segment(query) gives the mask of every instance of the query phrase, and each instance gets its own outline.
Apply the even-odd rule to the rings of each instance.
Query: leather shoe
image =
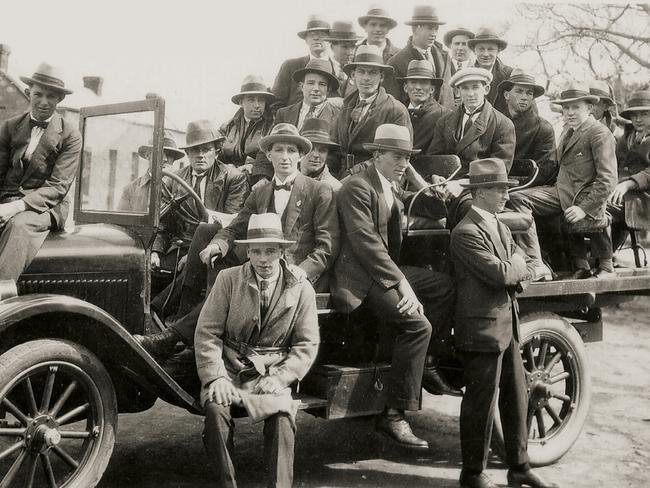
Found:
[[[569,275],[566,279],[575,280],[580,280],[590,278],[592,275],[591,271],[587,269],[581,268],[575,271]]]
[[[401,416],[390,416],[383,414],[377,418],[375,429],[403,447],[420,450],[429,450],[429,445],[427,441],[417,437],[412,431],[408,422]]]
[[[497,486],[486,473],[482,472],[477,474],[471,473],[462,470],[459,481],[461,488],[498,488],[498,484]]]
[[[524,471],[508,470],[507,477],[508,487],[519,487],[526,486],[534,488],[559,488],[559,485],[545,481],[531,469],[529,469]]]
[[[133,335],[133,339],[137,342],[152,356],[156,359],[161,360],[170,356],[174,351],[175,346],[181,339],[180,334],[172,328],[168,328],[163,331],[158,333],[146,336],[138,335]]]
[[[441,374],[441,373],[437,367],[428,367],[424,369],[422,380],[422,387],[428,392],[434,395],[448,395],[460,397],[464,395],[462,391],[451,386]]]
[[[598,268],[593,274],[591,278],[600,279],[608,279],[616,277],[616,272]]]

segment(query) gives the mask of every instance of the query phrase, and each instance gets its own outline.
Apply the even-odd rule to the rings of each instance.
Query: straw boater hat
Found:
[[[428,5],[415,5],[413,11],[412,18],[404,22],[407,25],[413,26],[414,25],[428,24],[439,25],[443,25],[446,23],[439,20],[435,7]]]
[[[285,239],[283,234],[281,221],[279,215],[275,213],[264,213],[260,214],[252,214],[249,220],[246,239],[233,241],[238,244],[253,244],[260,243],[279,244],[282,246],[288,246],[295,243],[295,241]]]
[[[175,141],[169,132],[165,131],[163,138],[163,150],[164,152],[173,154],[175,161],[185,156],[184,152],[178,149]],[[153,148],[153,141],[154,140],[150,139],[148,144],[142,145],[138,148],[138,154],[143,158],[147,159],[148,154]]]
[[[387,22],[390,30],[397,26],[398,22],[389,15],[388,11],[379,5],[373,3],[370,7],[366,15],[362,16],[358,18],[358,22],[361,27],[364,27],[367,22],[372,19],[377,19],[382,20]]]
[[[272,128],[270,133],[266,136],[261,138],[259,142],[259,146],[262,151],[268,152],[274,143],[278,142],[293,143],[297,145],[300,153],[305,154],[309,153],[312,148],[311,142],[307,139],[299,134],[298,130],[294,125],[287,123],[278,123]]]
[[[354,57],[353,62],[346,64],[343,68],[344,71],[349,77],[352,70],[357,66],[376,67],[390,73],[394,71],[394,67],[384,64],[382,51],[379,47],[372,45],[360,45],[357,50]]]
[[[499,46],[499,50],[504,50],[508,45],[507,41],[501,38],[492,28],[486,27],[482,27],[477,30],[475,35],[472,39],[468,40],[468,46],[473,50],[475,45],[482,42],[491,42],[496,44]]]
[[[509,78],[501,82],[498,86],[499,90],[510,91],[514,85],[521,85],[533,87],[534,93],[534,98],[537,98],[545,93],[545,88],[542,86],[536,83],[535,79],[532,75],[526,74],[521,68],[514,68]]]
[[[309,118],[304,123],[300,135],[309,140],[312,144],[318,144],[330,146],[330,147],[339,149],[340,145],[331,140],[329,131],[330,127],[327,120],[318,118]]]
[[[339,82],[332,72],[332,65],[329,60],[317,59],[310,59],[305,67],[294,72],[292,78],[297,84],[303,81],[306,74],[311,73],[315,73],[325,77],[328,81],[328,87],[330,92],[338,90]]]
[[[551,103],[562,105],[563,104],[580,100],[584,100],[590,103],[596,103],[599,101],[599,97],[590,93],[588,85],[581,83],[573,82],[566,89],[561,92],[560,99],[552,100]]]
[[[245,95],[260,95],[268,97],[270,103],[275,100],[275,96],[270,91],[262,77],[257,75],[249,75],[244,78],[241,86],[240,93],[232,96],[231,101],[235,104],[240,104],[241,98]]]
[[[57,91],[65,95],[73,93],[72,90],[67,89],[63,80],[61,67],[53,66],[45,62],[41,62],[35,70],[31,77],[25,76],[20,76],[21,81],[31,87],[34,83]]]
[[[498,158],[487,158],[472,161],[469,166],[469,181],[465,180],[459,184],[466,188],[489,187],[491,186],[504,185],[511,187],[517,186],[520,182],[508,178],[505,164],[503,160]]]
[[[324,32],[329,35],[330,28],[330,24],[324,19],[318,15],[311,15],[307,21],[306,29],[301,31],[297,34],[301,39],[305,39],[308,32]]]
[[[487,84],[492,83],[493,76],[491,72],[483,68],[475,67],[469,67],[457,71],[451,78],[449,84],[454,88],[467,81],[481,81]]]
[[[410,132],[406,127],[394,124],[381,124],[376,130],[373,143],[363,143],[363,148],[369,151],[380,150],[387,150],[394,151],[408,155],[412,155],[420,153],[421,149],[413,149]]]
[[[650,91],[647,90],[643,91],[639,91],[633,92],[625,110],[620,112],[621,117],[627,119],[631,116],[633,112],[644,111],[650,111]]]
[[[182,149],[186,149],[208,143],[223,140],[225,140],[225,136],[214,128],[211,122],[204,119],[202,120],[193,121],[188,124],[186,134],[186,145],[179,148]]]
[[[610,87],[605,81],[599,80],[592,80],[589,86],[589,90],[592,95],[598,96],[600,101],[606,101],[610,106],[615,104],[614,100],[612,96]]]
[[[405,77],[399,77],[395,79],[406,81],[411,80],[430,80],[434,86],[437,87],[441,86],[444,80],[441,78],[436,78],[434,75],[433,68],[430,62],[423,60],[411,60],[408,65],[407,74]]]
[[[355,30],[353,23],[348,21],[334,21],[329,31],[329,35],[325,39],[326,41],[333,42],[346,42],[355,43],[361,39],[361,36],[358,36]]]
[[[454,37],[458,35],[464,35],[471,39],[475,38],[475,34],[467,28],[459,26],[451,30],[444,34],[443,38],[443,42],[445,46],[449,47]]]

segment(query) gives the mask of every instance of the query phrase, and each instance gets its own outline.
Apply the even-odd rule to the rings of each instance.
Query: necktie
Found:
[[[364,108],[369,104],[368,101],[364,100],[359,100],[359,101],[351,113],[351,119],[355,124],[358,123],[362,116]]]
[[[195,192],[200,198],[202,200],[203,197],[201,193],[201,183],[202,181],[205,176],[205,174],[201,174],[203,175],[195,175],[194,178],[194,182],[193,189]]]
[[[468,115],[468,117],[462,128],[462,132],[460,133],[458,138],[459,140],[463,138],[467,133],[473,124],[473,119],[472,115],[467,113],[468,112],[464,112],[464,115]]]
[[[566,148],[568,144],[574,133],[574,129],[573,128],[569,128],[566,133],[562,143],[562,150],[563,152]]]
[[[316,117],[315,116],[315,113],[316,107],[317,106],[311,105],[306,115],[305,120]]]
[[[274,191],[282,190],[291,191],[293,183],[293,179],[292,181],[285,182],[284,184],[278,184],[276,180],[274,178],[273,183],[273,187]]]
[[[260,303],[261,315],[263,318],[266,314],[270,305],[269,288],[269,280],[262,279],[259,284],[260,290]]]
[[[462,63],[459,61],[457,61],[457,71],[460,71],[462,68]]]
[[[39,127],[43,129],[46,129],[48,125],[48,121],[41,121],[33,119],[30,118],[30,129],[32,129],[35,127]]]
[[[433,59],[430,50],[429,51],[428,49],[424,51],[423,55],[426,61],[427,61],[432,65],[430,66],[434,67]],[[435,72],[435,69],[434,70]]]

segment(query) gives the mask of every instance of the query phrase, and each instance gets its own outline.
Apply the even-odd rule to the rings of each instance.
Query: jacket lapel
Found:
[[[256,213],[265,213],[269,212],[271,208],[274,208],[274,202],[273,181],[264,184],[256,191],[260,192],[258,194],[257,202],[259,206]]]
[[[306,187],[307,182],[304,176],[300,174],[298,174],[295,179],[286,209],[284,234],[289,237],[304,205],[307,196]]]
[[[472,209],[469,214],[474,222],[479,228],[482,231],[486,234],[493,246],[496,252],[497,256],[503,260],[507,260],[508,256],[502,243],[501,238],[497,230],[492,228],[483,218],[479,213]]]
[[[291,122],[289,123],[291,123],[297,127],[299,120],[300,112],[302,108],[303,102],[301,101],[292,106],[289,111],[289,117],[288,117]]]
[[[457,144],[457,153],[459,153],[477,139],[484,133],[488,123],[489,110],[487,110],[489,103],[486,101],[484,106],[481,112],[469,129]],[[458,115],[462,114],[461,110]]]
[[[208,172],[205,189],[205,194],[203,197],[203,201],[206,207],[212,210],[221,211],[223,206],[221,201],[223,196],[228,190],[226,186],[227,182],[225,181],[227,172],[222,163],[217,159]]]
[[[351,145],[353,140],[357,137],[373,114],[373,112],[380,109],[379,107],[385,102],[386,96],[384,88],[380,85],[379,91],[376,97],[370,106],[364,117],[361,119],[359,121],[352,130],[350,136],[349,145]]]
[[[590,120],[588,119],[576,130],[574,130],[573,134],[569,140],[567,144],[564,144],[564,140],[569,129],[568,128],[564,130],[561,138],[563,147],[560,159],[577,143],[580,138],[582,134],[590,125]]]
[[[295,308],[299,298],[300,287],[296,286],[296,279],[287,268],[284,262],[281,261],[282,272],[281,276],[282,282],[277,285],[282,287],[274,293],[272,301],[261,325],[262,332],[269,323],[276,323],[277,319],[283,315],[287,309]],[[291,331],[288,331],[287,335],[290,335]]]
[[[376,169],[373,163],[367,169],[370,182],[377,194],[377,218],[378,230],[387,249],[388,249],[388,230],[387,226],[390,215],[390,211],[386,203],[382,186]]]
[[[49,123],[39,142],[23,175],[23,181],[27,180],[38,168],[47,164],[47,156],[53,152],[60,141],[63,128],[63,124],[61,116],[56,112]]]
[[[15,145],[14,147],[12,165],[17,169],[23,168],[22,167],[21,159],[28,145],[31,135],[31,129],[29,124],[30,116],[29,112],[24,115],[22,120],[17,124],[15,133],[12,139]]]

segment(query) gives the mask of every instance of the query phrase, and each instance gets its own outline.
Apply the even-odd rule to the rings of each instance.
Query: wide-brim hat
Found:
[[[437,87],[441,86],[444,81],[442,78],[435,77],[431,63],[424,60],[410,60],[407,70],[407,73],[405,77],[396,77],[397,80],[401,80],[405,82],[409,80],[426,80],[431,81],[434,86]]]
[[[466,28],[460,26],[451,30],[444,34],[443,39],[443,43],[448,47],[450,46],[451,42],[456,35],[466,35],[469,39],[473,39],[475,36],[474,32]]]
[[[590,103],[596,103],[599,101],[599,97],[590,93],[588,85],[581,83],[573,83],[560,93],[560,99],[552,100],[551,103],[560,105],[580,100],[584,100]]]
[[[593,80],[589,85],[589,92],[593,95],[598,96],[600,101],[607,101],[611,105],[616,105],[611,92],[610,86],[604,81],[600,80]]]
[[[340,148],[340,145],[332,141],[330,137],[330,127],[327,120],[318,118],[308,118],[303,124],[300,134],[302,136],[309,140],[313,144],[317,144],[326,145],[335,148]]]
[[[341,69],[350,77],[351,72],[355,67],[360,66],[374,67],[382,69],[383,71],[392,73],[394,69],[392,66],[384,64],[382,51],[379,47],[372,45],[365,45],[365,44],[358,47],[352,62],[347,64]]]
[[[297,128],[293,125],[288,123],[278,123],[273,127],[268,135],[261,138],[259,142],[259,146],[262,151],[268,152],[274,143],[278,142],[293,143],[297,145],[301,154],[306,154],[311,151],[312,147],[311,142],[306,138],[300,135]]]
[[[456,72],[450,79],[449,84],[452,87],[456,87],[461,84],[468,81],[481,81],[487,84],[491,83],[493,79],[493,76],[491,72],[483,68],[477,67],[467,67]]]
[[[306,74],[311,73],[315,73],[325,77],[328,81],[329,90],[330,92],[338,90],[339,82],[337,78],[332,71],[332,65],[329,60],[315,59],[311,59],[304,68],[294,71],[291,78],[297,83],[302,82]]]
[[[428,5],[416,5],[413,10],[412,17],[408,20],[404,22],[406,26],[407,25],[413,26],[414,25],[430,24],[437,25],[443,25],[446,23],[439,20],[435,7]]]
[[[238,244],[261,244],[265,243],[274,244],[278,244],[284,246],[289,246],[297,241],[288,240],[284,238],[280,216],[275,213],[264,213],[262,214],[252,214],[249,219],[246,239],[237,240],[233,241]]]
[[[330,29],[330,24],[324,19],[318,15],[313,15],[308,18],[306,28],[303,30],[298,32],[297,36],[304,40],[308,32],[312,32],[316,31],[329,33]]]
[[[488,187],[502,185],[510,187],[514,187],[519,185],[518,180],[509,179],[504,161],[499,158],[486,158],[472,161],[469,166],[468,179],[462,180],[458,183],[463,187],[468,188]]]
[[[173,137],[166,131],[163,138],[163,151],[168,153],[172,153],[175,161],[185,156],[185,154],[183,151],[179,150]],[[153,146],[153,140],[150,139],[148,144],[142,145],[138,148],[138,154],[143,158],[147,159],[148,153],[152,152]]]
[[[356,33],[353,23],[348,21],[334,21],[329,31],[329,35],[325,39],[326,41],[333,42],[352,42],[356,44],[362,37]]]
[[[186,145],[179,148],[185,150],[189,148],[205,144],[222,140],[225,140],[225,136],[215,128],[209,120],[203,119],[201,120],[193,121],[188,124],[186,134]]]
[[[382,150],[388,150],[411,155],[420,153],[421,149],[413,149],[411,135],[407,127],[394,124],[381,124],[376,130],[373,143],[362,143],[363,148],[369,151]]]
[[[507,41],[503,39],[492,29],[488,27],[481,27],[475,34],[473,38],[468,40],[468,48],[473,49],[476,44],[483,42],[487,43],[488,42],[494,43],[498,45],[500,50],[504,50],[508,45]]]
[[[514,85],[521,85],[533,87],[534,93],[534,98],[537,98],[545,93],[545,88],[541,85],[537,84],[534,76],[527,74],[522,70],[518,68],[515,68],[508,79],[501,82],[498,86],[499,90],[504,91],[510,91]]]
[[[243,96],[248,95],[259,95],[267,97],[270,103],[275,100],[275,96],[269,89],[267,85],[261,76],[253,75],[249,75],[244,78],[239,92],[231,97],[231,101],[235,104],[239,105]]]
[[[58,91],[63,94],[66,95],[73,93],[70,89],[66,88],[63,80],[62,69],[59,67],[51,65],[45,62],[41,62],[35,70],[31,77],[25,76],[20,76],[20,80],[29,86],[36,84]]]
[[[399,24],[396,20],[390,16],[387,10],[382,7],[378,5],[372,5],[369,9],[366,15],[362,16],[358,18],[358,22],[361,27],[364,27],[367,22],[372,19],[377,19],[386,21],[389,26],[389,30],[394,28]]]
[[[627,104],[626,109],[620,112],[620,116],[624,118],[629,120],[629,119],[633,112],[644,111],[650,111],[650,91],[644,90],[646,91],[639,91],[633,92]]]

